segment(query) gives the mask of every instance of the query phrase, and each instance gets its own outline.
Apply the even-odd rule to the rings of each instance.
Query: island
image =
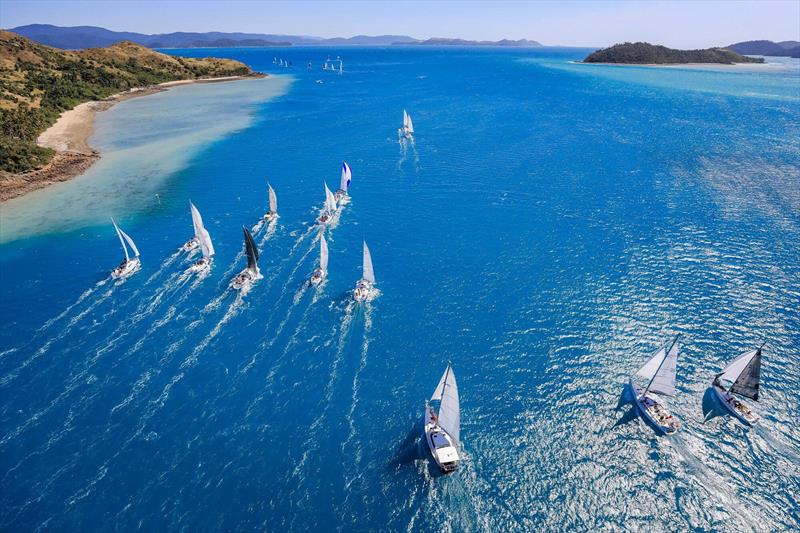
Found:
[[[667,64],[711,63],[722,64],[751,63],[764,63],[764,59],[744,56],[724,48],[713,48],[697,50],[683,50],[671,49],[664,46],[641,42],[632,43],[627,42],[593,52],[582,61],[586,63],[641,64],[654,64],[658,65]]]
[[[229,59],[180,57],[163,54],[131,42],[120,42],[104,48],[67,51],[44,46],[11,32],[0,30],[0,202],[58,181],[62,181],[83,173],[100,155],[85,143],[92,132],[94,114],[122,100],[163,90],[176,84],[206,81],[224,81],[263,75],[255,73],[245,64]]]
[[[768,40],[755,40],[736,43],[728,46],[727,48],[740,54],[786,57],[800,58],[800,42],[796,41],[787,41],[775,42]]]
[[[511,47],[542,47],[543,45],[537,41],[525,39],[514,40],[504,39],[497,41],[486,41],[468,40],[456,38],[431,38],[426,40],[413,42],[395,42],[394,45],[415,45],[452,46],[488,46]]]

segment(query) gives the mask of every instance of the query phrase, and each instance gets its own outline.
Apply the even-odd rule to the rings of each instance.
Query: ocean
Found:
[[[265,79],[189,86],[124,102],[101,114],[91,143],[105,154],[84,176],[0,205],[0,529],[7,531],[233,531],[530,531],[535,530],[774,531],[800,528],[800,403],[800,61],[787,59],[766,68],[660,68],[574,64],[589,50],[469,48],[294,48],[169,50],[180,55],[234,57],[271,76]],[[635,414],[623,386],[658,346],[680,333],[677,395],[664,401],[683,426],[675,436],[659,436]],[[448,362],[452,363],[460,391],[462,464],[453,475],[439,476],[420,434],[420,416]],[[710,381],[727,361],[765,342],[759,424],[745,428],[707,395]],[[326,233],[330,249],[329,280],[318,290],[305,283],[318,261],[318,230],[312,225],[324,199],[323,181],[336,190],[343,159],[353,168],[352,201]],[[229,281],[244,265],[242,226],[253,228],[267,209],[267,182],[277,190],[279,220],[255,232],[263,278],[244,296],[226,289]],[[210,274],[199,278],[182,273],[192,259],[176,250],[193,234],[188,202],[197,204],[217,250]],[[121,283],[108,278],[123,255],[109,218],[113,215],[141,251],[142,269]],[[354,304],[350,292],[361,275],[362,239],[370,245],[380,296],[368,304]],[[414,142],[398,143],[403,108],[414,117]],[[343,59],[342,75],[320,69],[326,57]],[[273,56],[293,61],[292,69],[273,64]]]

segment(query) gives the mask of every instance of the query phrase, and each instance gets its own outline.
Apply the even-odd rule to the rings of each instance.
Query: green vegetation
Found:
[[[608,48],[595,51],[584,59],[584,63],[612,63],[635,64],[674,64],[697,63],[718,63],[722,64],[745,63],[764,63],[763,58],[750,58],[724,48],[712,48],[701,50],[677,50],[658,45],[641,42],[618,44]]]
[[[243,75],[252,74],[251,70],[242,63],[227,59],[205,58],[200,59],[169,56],[130,42],[120,42],[109,47],[76,51],[63,51],[40,45],[13,33],[0,30],[0,172],[18,173],[42,167],[52,157],[53,151],[35,145],[38,135],[55,122],[61,113],[83,102],[100,99],[136,87],[143,87],[174,80]]]

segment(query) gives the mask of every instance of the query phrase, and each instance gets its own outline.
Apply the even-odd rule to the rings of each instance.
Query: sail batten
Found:
[[[269,207],[270,213],[277,214],[277,200],[276,193],[269,183],[268,185],[269,197]]]
[[[328,265],[328,247],[327,242],[323,234],[320,237],[320,269],[323,271],[327,271]]]
[[[373,284],[376,283],[372,261],[370,251],[365,241],[363,243],[363,263],[362,268],[363,272],[362,277],[366,280]]]

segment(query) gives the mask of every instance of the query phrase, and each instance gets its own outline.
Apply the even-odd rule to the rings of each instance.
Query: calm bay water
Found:
[[[800,432],[797,428],[800,324],[800,63],[790,61],[762,72],[574,65],[584,50],[290,48],[194,50],[175,53],[234,57],[276,77],[251,82],[196,86],[122,103],[100,117],[95,144],[109,154],[84,177],[2,207],[0,363],[0,528],[4,530],[365,530],[476,531],[623,528],[663,530],[785,530],[800,527]],[[623,384],[661,342],[681,332],[678,396],[667,403],[684,425],[672,438],[657,437],[621,400]],[[448,361],[452,361],[460,385],[464,463],[454,476],[436,476],[419,435],[418,417]],[[767,339],[760,425],[747,429],[716,409],[704,423],[703,396],[714,373],[728,360]],[[334,187],[343,158],[353,166],[352,201],[330,233],[330,279],[320,292],[303,285],[317,261],[316,231],[309,226],[323,201],[323,179]],[[228,280],[243,267],[241,225],[253,226],[267,208],[266,180],[278,191],[279,223],[256,233],[264,279],[242,298],[225,291]],[[189,260],[175,251],[191,234],[188,199],[200,208],[217,250],[212,273],[203,280],[181,276]],[[110,215],[134,238],[142,254],[143,270],[121,284],[105,280],[121,256]],[[353,306],[347,294],[360,275],[361,238],[370,243],[381,296],[367,306]],[[396,141],[404,107],[413,114],[416,143],[403,147]],[[326,55],[342,55],[346,71],[340,76],[319,70]],[[294,61],[292,70],[272,65],[274,55]]]

